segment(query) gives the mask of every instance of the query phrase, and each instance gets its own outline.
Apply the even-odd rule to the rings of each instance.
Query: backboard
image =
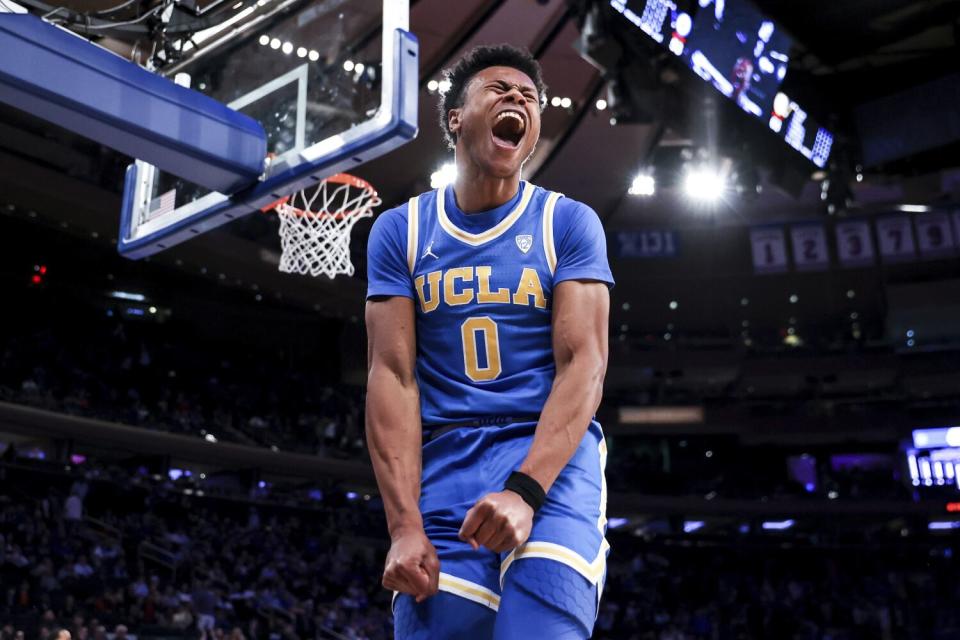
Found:
[[[127,169],[118,250],[130,259],[151,255],[263,207],[329,175],[354,168],[412,139],[416,135],[418,50],[416,40],[408,31],[409,6],[407,0],[242,0],[232,5],[233,14],[209,27],[178,37],[171,29],[169,52],[160,62],[157,72],[257,120],[266,132],[268,153],[259,179],[231,194],[218,193],[189,182],[189,176],[176,176],[139,159]]]

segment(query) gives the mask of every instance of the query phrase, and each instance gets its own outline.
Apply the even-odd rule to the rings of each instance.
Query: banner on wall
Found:
[[[850,268],[874,265],[874,249],[870,226],[866,220],[853,220],[837,223],[835,227],[837,246],[837,253],[841,266]]]
[[[753,228],[750,232],[750,239],[752,251],[754,268],[757,273],[781,273],[787,271],[787,253],[783,228],[778,227]]]
[[[826,270],[829,266],[830,261],[827,244],[826,234],[824,226],[820,224],[806,224],[791,226],[791,244],[794,264],[799,271],[815,271]]]
[[[880,255],[885,263],[901,262],[911,260],[916,257],[916,252],[912,226],[910,217],[903,215],[896,216],[885,216],[877,219],[875,223],[877,234]]]
[[[916,216],[915,221],[917,244],[921,254],[928,259],[935,259],[949,257],[955,254],[957,243],[954,236],[949,214],[945,212],[931,212]]]
[[[678,253],[678,241],[676,232],[671,230],[645,230],[641,231],[622,231],[615,234],[616,250],[616,256],[624,258],[655,258],[676,257]]]

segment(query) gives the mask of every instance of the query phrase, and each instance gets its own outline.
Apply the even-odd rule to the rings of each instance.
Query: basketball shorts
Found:
[[[549,636],[559,638],[587,638],[592,631],[602,591],[609,547],[604,537],[606,529],[606,483],[604,477],[606,446],[599,423],[592,421],[580,445],[547,494],[547,501],[535,516],[529,540],[512,551],[497,554],[482,547],[476,550],[457,536],[467,511],[485,494],[501,491],[509,474],[520,467],[530,448],[536,423],[526,422],[500,426],[461,427],[442,434],[424,444],[420,507],[426,534],[436,548],[440,562],[439,595],[417,606],[409,595],[395,599],[395,637],[399,640],[415,640],[419,638],[513,638],[512,633],[527,629],[529,637],[542,637],[543,625],[555,624],[570,631]],[[462,635],[464,621],[476,619],[477,629],[490,629],[475,635]],[[444,634],[447,624],[458,631]]]

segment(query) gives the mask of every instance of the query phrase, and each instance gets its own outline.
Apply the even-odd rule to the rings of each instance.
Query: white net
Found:
[[[323,274],[332,280],[339,274],[353,275],[354,267],[350,258],[350,234],[355,222],[372,214],[372,208],[381,204],[381,200],[371,185],[359,178],[345,174],[337,174],[295,194],[288,200],[275,206],[280,220],[279,232],[282,250],[279,268],[282,272],[316,276]]]

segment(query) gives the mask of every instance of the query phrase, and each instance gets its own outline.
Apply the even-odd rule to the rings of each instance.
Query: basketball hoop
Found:
[[[376,191],[368,182],[349,174],[339,173],[270,205],[266,209],[273,208],[279,216],[280,222],[279,232],[282,250],[279,268],[282,272],[316,276],[323,274],[332,279],[339,274],[353,275],[354,267],[350,258],[350,233],[355,223],[360,219],[372,216],[372,208],[382,203]]]

